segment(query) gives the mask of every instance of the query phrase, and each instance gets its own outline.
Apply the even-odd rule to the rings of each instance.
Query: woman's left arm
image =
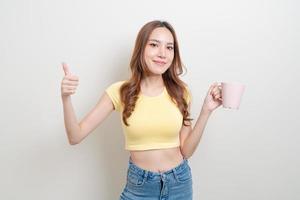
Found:
[[[209,90],[205,99],[200,113],[196,123],[193,129],[189,126],[183,126],[183,127],[180,132],[180,136],[181,150],[183,156],[187,159],[192,156],[192,155],[196,149],[199,143],[203,133],[208,120],[212,112],[222,104],[221,91],[221,86],[217,84],[219,83],[214,83],[214,84],[210,86]]]

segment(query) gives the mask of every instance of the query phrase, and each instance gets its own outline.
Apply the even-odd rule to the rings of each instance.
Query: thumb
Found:
[[[215,82],[210,86],[208,93],[210,95],[215,86],[219,85],[217,84],[219,83]]]
[[[63,62],[62,63],[62,64],[65,75],[70,75],[71,73],[69,69],[69,65],[67,63]]]

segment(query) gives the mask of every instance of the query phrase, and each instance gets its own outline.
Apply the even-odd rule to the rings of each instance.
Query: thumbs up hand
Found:
[[[62,63],[62,65],[64,72],[65,76],[64,76],[62,81],[61,84],[61,93],[62,97],[65,96],[69,96],[74,94],[78,85],[79,79],[77,76],[71,74],[68,64],[64,63]]]

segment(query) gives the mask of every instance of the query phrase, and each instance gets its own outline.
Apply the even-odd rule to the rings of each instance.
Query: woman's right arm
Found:
[[[65,72],[65,76],[62,82],[61,88],[64,118],[65,127],[68,139],[70,144],[73,145],[80,143],[83,139],[105,120],[114,109],[113,103],[112,102],[108,95],[104,92],[100,99],[94,108],[78,123],[71,100],[71,95],[75,93],[76,88],[78,85],[78,77],[74,76],[70,73],[67,65],[63,63],[63,68]]]

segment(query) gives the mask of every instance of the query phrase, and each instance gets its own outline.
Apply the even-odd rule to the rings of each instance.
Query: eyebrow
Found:
[[[163,43],[159,40],[155,39],[149,39],[149,41],[154,41],[159,43]],[[173,42],[169,42],[166,44],[170,45],[174,45]]]

